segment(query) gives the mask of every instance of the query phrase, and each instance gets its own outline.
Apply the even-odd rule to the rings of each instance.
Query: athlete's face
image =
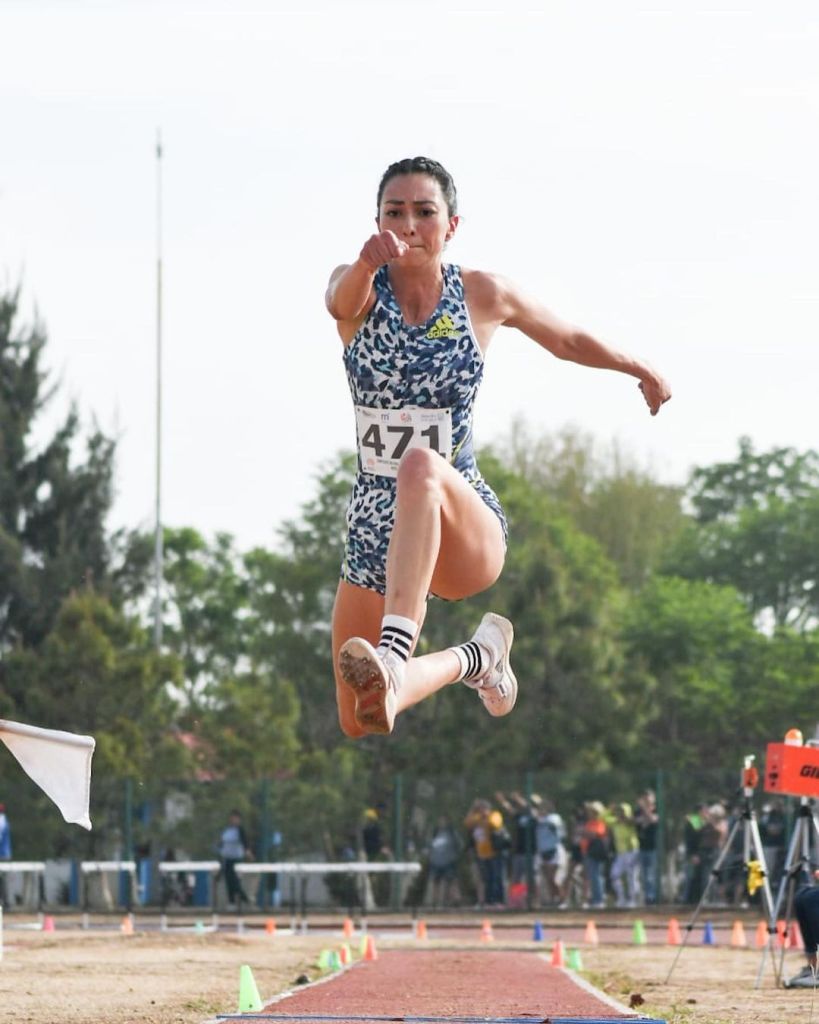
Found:
[[[458,223],[458,217],[449,215],[447,204],[437,180],[425,174],[413,174],[395,176],[386,185],[382,197],[378,220],[380,230],[392,230],[400,240],[410,245],[410,250],[402,259],[422,260],[426,257],[439,259],[445,245],[454,234]]]

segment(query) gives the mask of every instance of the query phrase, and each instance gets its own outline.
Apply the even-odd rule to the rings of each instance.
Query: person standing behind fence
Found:
[[[366,860],[370,862],[382,862],[394,859],[393,854],[384,837],[381,816],[383,804],[365,809],[362,820],[361,835],[361,844]],[[391,900],[392,884],[390,876],[385,873],[368,873],[364,879],[364,907],[369,908],[387,906]]]
[[[4,803],[0,805],[0,860],[5,861],[10,861],[12,856],[11,837],[11,831]],[[0,906],[6,905],[5,874],[0,872]]]
[[[12,857],[11,830],[6,811],[5,805],[0,802],[0,860],[10,861]]]
[[[611,849],[611,839],[609,830],[604,817],[605,809],[600,801],[591,801],[586,806],[586,819],[581,840],[584,870],[589,885],[589,904],[592,908],[601,909],[606,905],[606,871]]]
[[[650,905],[658,903],[658,865],[657,838],[659,818],[657,811],[655,792],[648,788],[638,797],[634,814],[634,822],[637,830],[642,888],[645,903]]]
[[[361,831],[362,845],[366,859],[370,862],[380,860],[389,859],[390,852],[384,841],[381,822],[378,809],[372,806],[364,811]]]
[[[453,905],[459,893],[457,881],[457,867],[462,848],[462,842],[446,816],[441,816],[430,840],[427,851],[432,904],[435,909]]]
[[[759,821],[759,828],[764,858],[770,884],[775,891],[778,887],[785,861],[786,829],[787,823],[782,800],[776,799],[763,805]]]
[[[554,803],[549,798],[544,798],[535,815],[535,841],[538,873],[540,877],[538,888],[538,904],[546,902],[556,904],[560,902],[560,888],[557,881],[558,872],[565,862],[567,855],[563,845],[566,835],[566,829],[562,817],[556,812]]]
[[[228,910],[242,903],[250,903],[236,871],[236,865],[252,857],[240,812],[234,809],[230,812],[228,824],[221,832],[218,844],[218,850],[227,891]]]
[[[586,821],[586,814],[585,805],[580,805],[573,810],[568,841],[568,863],[565,877],[562,883],[562,899],[558,909],[567,909],[571,906],[579,906],[588,902],[588,881],[585,874],[584,863],[584,848],[585,844],[584,833]]]
[[[635,907],[637,902],[639,882],[639,847],[632,809],[628,803],[619,803],[612,806],[612,817],[610,826],[612,837],[614,853],[610,876],[618,908]]]
[[[507,797],[503,792],[496,792],[495,797],[498,805],[512,825],[511,836],[509,881],[511,886],[525,884],[527,880],[529,859],[534,857],[535,851],[534,831],[535,827],[534,809],[540,802],[540,797],[534,793],[528,801],[521,793],[514,791]],[[525,899],[525,889],[523,894]]]
[[[728,836],[727,815],[724,807],[720,802],[715,802],[706,809],[704,816],[704,823],[701,831],[700,848],[703,881],[706,889],[712,878],[713,870],[722,847]],[[710,904],[723,902],[725,898],[723,876],[713,878],[716,884],[709,893],[709,900]]]
[[[681,896],[682,902],[686,904],[696,904],[700,899],[705,883],[703,872],[701,849],[702,836],[707,810],[707,804],[703,803],[685,817],[683,836],[683,850],[685,859],[684,872],[684,880]]]
[[[465,828],[471,833],[474,850],[483,885],[483,902],[488,906],[502,906],[504,902],[503,869],[503,851],[501,847],[506,833],[501,812],[493,810],[489,801],[482,799],[475,799],[464,821]]]

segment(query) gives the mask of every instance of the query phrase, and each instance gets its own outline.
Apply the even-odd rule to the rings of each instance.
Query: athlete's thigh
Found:
[[[440,550],[431,582],[431,591],[441,598],[460,599],[482,591],[496,581],[502,569],[505,557],[505,543],[503,531],[499,518],[458,471],[445,463],[443,473],[444,499],[442,509]]]

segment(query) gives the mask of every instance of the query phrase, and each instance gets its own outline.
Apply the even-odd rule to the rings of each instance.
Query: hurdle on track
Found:
[[[45,862],[0,861],[0,873],[6,876],[19,873],[23,876],[23,897],[25,901],[29,885],[29,881],[26,876],[31,875],[31,884],[35,889],[36,895],[34,899],[27,901],[33,903],[40,911],[44,902],[44,882]]]
[[[125,896],[124,905],[129,912],[134,906],[137,883],[136,877],[137,866],[135,861],[111,860],[113,861],[81,861],[80,868],[82,883],[81,905],[83,912],[83,927],[88,927],[89,891],[89,875],[100,875],[104,889],[108,894],[108,900],[113,905],[119,905],[119,900],[115,901],[108,890],[106,873],[117,872],[121,880],[123,874],[128,877],[124,890]]]
[[[366,912],[367,902],[363,890],[367,882],[367,876],[374,874],[416,874],[422,870],[419,862],[359,862],[303,862],[290,861],[286,862],[248,862],[235,865],[237,873],[243,875],[290,875],[290,900],[292,925],[293,931],[306,928],[307,908],[306,890],[309,875],[344,874],[358,877],[359,902],[362,909],[362,928],[366,931]],[[348,908],[351,916],[352,908]]]
[[[215,860],[201,861],[183,861],[160,861],[157,867],[161,876],[169,876],[174,874],[205,873],[208,877],[209,904],[214,909],[216,902],[216,880],[221,868],[221,863]],[[167,925],[167,920],[165,912],[169,901],[170,888],[163,879],[161,886],[161,893],[160,904],[162,912],[162,931]],[[216,926],[216,919],[214,914],[213,928]]]

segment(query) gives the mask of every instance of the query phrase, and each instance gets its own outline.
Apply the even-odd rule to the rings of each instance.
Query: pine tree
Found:
[[[84,458],[77,456],[81,446],[79,414],[73,405],[54,434],[43,444],[35,446],[34,431],[40,416],[55,396],[42,362],[48,335],[38,319],[30,327],[19,324],[20,288],[0,295],[0,653],[12,647],[37,647],[50,630],[62,601],[69,593],[90,585],[104,592],[109,584],[109,550],[104,523],[112,501],[114,442],[95,428],[85,440]]]

